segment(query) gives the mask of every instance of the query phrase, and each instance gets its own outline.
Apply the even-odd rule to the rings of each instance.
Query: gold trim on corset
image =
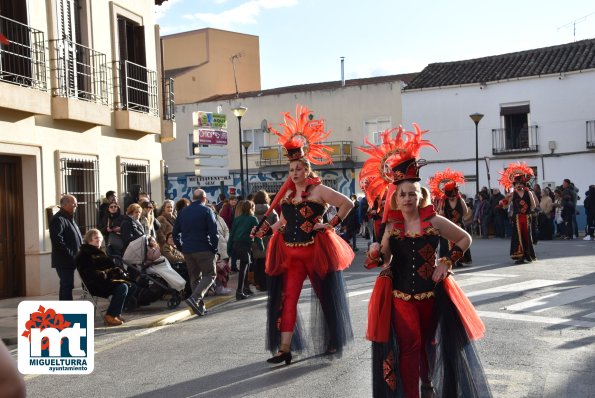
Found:
[[[289,247],[299,247],[308,246],[314,243],[314,240],[310,240],[312,241],[304,242],[285,242],[285,245]]]
[[[404,301],[408,301],[413,297],[415,300],[420,301],[426,299],[428,299],[434,297],[434,292],[432,291],[425,292],[411,295],[412,294],[407,294],[402,292],[398,290],[393,290],[393,297],[401,299]]]

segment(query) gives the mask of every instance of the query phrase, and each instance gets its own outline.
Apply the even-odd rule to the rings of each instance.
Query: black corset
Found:
[[[393,289],[409,294],[423,293],[434,289],[434,283],[432,279],[436,257],[436,250],[439,240],[439,235],[422,235],[417,237],[398,237],[392,236],[390,239],[390,247],[393,258],[390,265],[394,275],[393,282]]]
[[[286,221],[284,236],[285,243],[306,243],[312,241],[315,233],[313,229],[314,225],[322,220],[322,216],[325,211],[325,206],[320,203],[306,200],[296,204],[289,202],[282,202],[282,214]]]

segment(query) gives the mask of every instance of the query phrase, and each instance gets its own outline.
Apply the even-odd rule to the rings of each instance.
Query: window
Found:
[[[47,89],[45,55],[45,44],[44,33],[28,26],[27,9],[27,2],[22,0],[0,0],[0,32],[10,40],[10,46],[0,46],[0,80],[18,85],[33,87],[44,91]]]
[[[243,141],[249,141],[253,144],[248,148],[248,154],[260,154],[260,148],[268,145],[268,134],[265,130],[261,129],[244,129],[242,133]]]
[[[151,195],[150,168],[150,165],[148,161],[145,162],[141,161],[124,161],[120,163],[122,179],[122,191],[129,200],[132,195],[142,192]],[[129,204],[126,200],[125,207]]]
[[[520,149],[529,147],[529,117],[530,109],[528,103],[527,105],[511,106],[501,107],[501,113],[502,121],[505,131],[505,137],[506,149]]]
[[[98,205],[100,197],[99,190],[99,175],[98,160],[92,158],[75,158],[65,157],[60,159],[60,166],[62,186],[62,194],[69,194],[75,196],[78,202],[78,207],[73,217],[84,235],[88,229],[96,228],[98,221],[97,217],[98,211]]]
[[[387,129],[392,127],[391,118],[387,116],[382,117],[374,118],[364,121],[364,137],[367,137],[372,143],[376,144],[380,144],[380,133]]]

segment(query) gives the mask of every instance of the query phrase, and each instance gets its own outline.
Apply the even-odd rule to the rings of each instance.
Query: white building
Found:
[[[472,196],[475,192],[475,124],[468,115],[479,113],[484,115],[478,124],[478,152],[479,186],[498,187],[499,174],[510,162],[524,161],[536,171],[536,182],[543,186],[558,186],[567,177],[580,189],[581,199],[589,185],[595,183],[595,40],[585,40],[568,44],[476,59],[428,65],[403,91],[403,118],[406,126],[415,121],[430,132],[426,137],[439,148],[439,153],[426,149],[423,154],[430,164],[420,170],[425,180],[437,171],[447,167],[463,172],[470,180],[462,191]]]

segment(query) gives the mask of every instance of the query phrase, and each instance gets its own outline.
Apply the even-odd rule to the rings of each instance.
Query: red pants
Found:
[[[320,297],[320,286],[316,281],[320,280],[320,277],[314,278],[315,261],[314,258],[314,245],[310,245],[299,247],[287,247],[285,250],[290,261],[283,275],[283,284],[282,315],[280,329],[281,332],[293,332],[297,317],[297,305],[306,276],[308,276],[316,294]]]
[[[393,325],[397,335],[399,351],[399,367],[405,398],[419,398],[419,384],[420,376],[424,384],[430,382],[429,369],[425,346],[435,327],[432,323],[432,315],[434,303],[434,297],[418,301],[413,298],[408,302],[398,298],[393,298]]]

